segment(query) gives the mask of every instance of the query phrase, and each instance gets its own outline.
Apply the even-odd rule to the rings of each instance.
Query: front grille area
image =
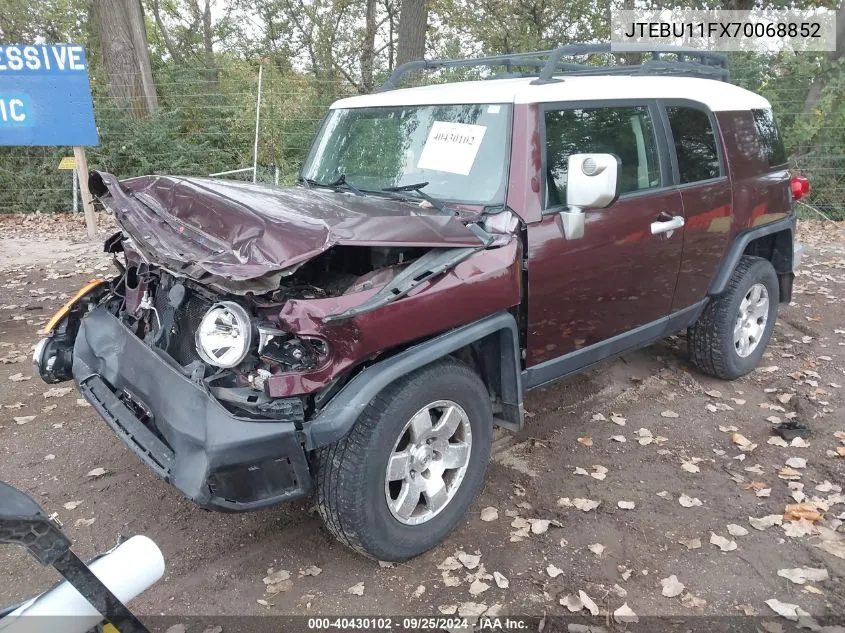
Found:
[[[202,318],[212,304],[200,295],[186,288],[187,296],[181,307],[175,310],[173,317],[173,325],[165,351],[175,360],[183,366],[199,360],[195,345],[195,334]],[[154,305],[163,323],[168,311],[173,310],[169,303],[168,288],[160,286],[157,290],[154,297]]]

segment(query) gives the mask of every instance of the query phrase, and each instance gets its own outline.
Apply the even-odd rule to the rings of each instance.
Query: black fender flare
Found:
[[[312,420],[304,424],[305,448],[310,450],[325,446],[341,439],[350,431],[360,415],[376,395],[392,382],[417,369],[446,356],[468,345],[490,336],[496,336],[499,353],[500,388],[505,420],[497,419],[497,424],[511,428],[519,428],[523,422],[522,380],[519,356],[520,352],[518,328],[514,316],[508,312],[503,311],[435,336],[365,368],[347,383],[318,413]]]
[[[750,242],[764,236],[787,230],[793,237],[796,223],[796,216],[789,216],[779,220],[745,230],[737,235],[721,262],[718,272],[710,284],[708,295],[712,296],[722,294],[726,288],[731,276]],[[788,252],[790,273],[792,268],[792,252]],[[790,240],[794,242],[794,237]]]

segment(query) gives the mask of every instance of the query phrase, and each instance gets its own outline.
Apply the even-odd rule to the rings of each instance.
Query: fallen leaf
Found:
[[[801,478],[801,473],[798,471],[790,467],[784,467],[778,471],[778,477],[785,480],[797,480]]]
[[[679,418],[679,414],[676,412],[672,410],[663,410],[660,415],[665,418]]]
[[[497,571],[494,571],[493,575],[495,583],[499,588],[504,589],[509,588],[509,581],[504,575]]]
[[[667,578],[665,578],[660,581],[663,588],[661,594],[665,597],[673,598],[681,594],[685,588],[685,585],[679,581],[676,575],[672,575]]]
[[[53,387],[42,393],[45,399],[55,397],[61,397],[73,391],[73,387]]]
[[[414,598],[418,598],[422,596],[426,591],[426,589],[425,585],[418,585],[418,586],[415,590],[412,595]]]
[[[613,617],[616,622],[621,623],[635,623],[639,621],[639,619],[635,612],[629,607],[627,603],[625,603],[613,612]]]
[[[256,603],[262,606],[266,607],[273,606],[265,600],[263,599],[258,599],[257,598]]]
[[[461,582],[460,578],[454,576],[448,571],[442,571],[442,579],[445,587],[455,587],[460,586]]]
[[[586,437],[581,437],[577,438],[578,443],[579,443],[585,446],[589,447],[593,446],[593,441],[591,437],[588,437],[584,436]]]
[[[737,524],[727,524],[727,530],[731,536],[738,537],[746,536],[749,533],[747,529]]]
[[[782,525],[783,521],[783,516],[781,515],[772,514],[759,518],[749,517],[748,519],[750,524],[756,529],[762,531],[774,526],[775,525]]]
[[[494,521],[498,519],[498,509],[494,507],[490,506],[482,509],[481,514],[481,520],[487,522]]]
[[[722,397],[722,395],[720,391],[716,390],[705,390],[704,393],[710,397],[718,399]]]
[[[311,576],[315,576],[319,575],[322,571],[322,569],[316,566],[312,565],[304,569],[300,570],[299,575],[300,577]]]
[[[788,521],[782,524],[785,535],[791,538],[800,538],[814,533],[817,531],[813,523],[805,519],[803,519],[796,521]]]
[[[458,609],[458,605],[439,605],[438,608],[439,612],[445,615],[452,615],[456,613]]]
[[[87,527],[91,525],[96,521],[96,517],[91,517],[93,518],[87,519],[80,518],[75,521],[74,526],[75,528],[83,527]]]
[[[620,501],[616,504],[620,509],[627,510],[631,510],[635,509],[635,502],[629,501]]]
[[[347,593],[358,596],[362,596],[364,593],[364,581],[357,583],[346,590]]]
[[[678,500],[680,505],[687,508],[702,506],[702,502],[698,498],[690,497],[685,494],[681,494]]]
[[[487,605],[482,603],[466,602],[459,605],[457,611],[458,615],[463,618],[471,618],[480,616],[488,609]]]
[[[579,598],[585,608],[589,611],[591,615],[595,616],[599,615],[599,609],[595,602],[582,590],[579,590]]]
[[[761,373],[772,373],[778,371],[779,367],[777,366],[768,366],[760,368],[756,369]]]
[[[448,556],[441,564],[437,565],[437,569],[442,570],[449,571],[453,571],[461,568],[462,564],[453,556]]]
[[[737,545],[735,541],[729,540],[721,536],[711,532],[710,543],[718,547],[721,551],[725,552],[729,552],[737,549]]]
[[[798,469],[802,469],[806,467],[807,461],[806,459],[797,457],[794,457],[787,459],[785,463],[787,467]]]
[[[617,442],[624,443],[627,441],[624,435],[615,435],[610,437],[611,440]]]
[[[470,570],[475,569],[479,565],[481,557],[480,555],[473,555],[467,554],[460,550],[457,554],[457,558],[461,563],[464,567]]]
[[[700,473],[700,467],[692,462],[684,461],[681,465],[682,470],[691,473]]]
[[[775,599],[769,599],[764,602],[776,613],[789,620],[796,621],[799,616],[806,616],[810,615],[797,605],[789,603],[785,603]]]
[[[681,603],[684,607],[692,609],[702,609],[706,607],[707,603],[705,599],[698,597],[691,593],[692,592],[687,591],[681,598]]]
[[[547,574],[552,578],[555,578],[563,573],[563,570],[559,568],[552,564],[549,564],[546,569]]]
[[[490,585],[481,581],[477,579],[472,582],[470,586],[469,591],[471,595],[476,596],[486,591],[490,588]]]
[[[73,510],[77,508],[82,502],[81,500],[77,500],[75,501],[71,501],[64,504],[63,507],[67,510]]]
[[[821,520],[823,516],[819,510],[815,505],[808,503],[799,503],[797,504],[788,504],[785,508],[784,515],[784,519],[788,521],[807,520],[813,522]]]
[[[559,603],[567,608],[571,612],[577,612],[583,610],[583,605],[581,601],[578,597],[571,595],[566,595],[565,597],[560,599]]]
[[[702,547],[702,543],[699,538],[690,539],[680,540],[679,543],[683,545],[690,550],[694,549],[698,549]]]
[[[772,436],[767,439],[767,444],[782,447],[789,447],[789,443],[785,440],[779,436]]]
[[[600,557],[605,550],[605,546],[600,543],[595,543],[588,546],[588,549],[597,556]]]
[[[21,373],[15,373],[17,374],[10,375],[8,379],[13,382],[19,382],[31,380],[31,376],[26,376]]]
[[[627,421],[625,417],[620,416],[616,415],[611,415],[611,421],[615,424],[621,426],[625,426]]]
[[[36,418],[36,415],[32,415],[28,416],[24,416],[12,417],[16,424],[21,425],[27,424]]]
[[[551,523],[551,520],[541,519],[529,519],[531,526],[531,532],[536,535],[544,534],[548,529]]]
[[[584,512],[588,512],[595,509],[600,505],[600,501],[596,501],[588,499],[581,498],[577,498],[571,503],[575,508],[580,510]]]
[[[777,575],[787,579],[796,584],[802,585],[809,581],[812,582],[821,582],[829,579],[829,574],[826,568],[793,568],[791,569],[782,569],[778,570]]]
[[[105,468],[101,467],[97,467],[88,472],[86,476],[96,478],[102,477],[109,472]]]

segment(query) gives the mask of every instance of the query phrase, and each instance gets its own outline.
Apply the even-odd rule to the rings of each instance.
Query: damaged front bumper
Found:
[[[286,421],[253,421],[237,417],[224,408],[203,388],[181,373],[157,352],[143,343],[103,307],[97,307],[82,320],[73,351],[73,375],[81,392],[123,442],[160,477],[177,487],[183,494],[202,507],[225,511],[248,511],[304,497],[311,492],[312,481],[299,423],[290,419],[303,416],[299,399],[290,399],[290,418]]]

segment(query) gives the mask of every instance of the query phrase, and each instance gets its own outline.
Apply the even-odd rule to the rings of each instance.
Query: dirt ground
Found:
[[[80,232],[81,218],[0,217],[0,478],[28,492],[62,522],[78,553],[87,557],[111,547],[118,535],[147,534],[159,544],[167,561],[166,577],[132,604],[141,615],[392,614],[477,614],[486,611],[525,615],[565,614],[592,599],[600,615],[588,620],[601,625],[624,604],[640,617],[656,615],[761,615],[786,626],[766,600],[796,605],[826,624],[845,621],[845,495],[845,457],[845,397],[845,226],[806,224],[799,230],[808,250],[791,305],[782,307],[772,342],[759,370],[733,383],[705,377],[689,365],[682,335],[598,367],[571,381],[531,393],[527,398],[528,424],[520,435],[499,434],[483,492],[459,527],[437,548],[405,564],[383,566],[350,552],[327,535],[310,501],[250,514],[217,514],[198,509],[155,477],[108,429],[76,391],[48,397],[49,387],[33,376],[30,355],[40,326],[79,285],[110,268],[108,260]],[[0,604],[15,602],[46,587],[54,576],[16,548],[0,547]],[[806,497],[822,513],[823,520],[756,529],[748,519],[783,514],[786,506]],[[773,445],[772,423],[793,416],[812,428],[807,447]],[[271,568],[291,572],[288,590],[269,596],[262,580]],[[797,568],[825,569],[799,585],[777,572]],[[99,466],[107,473],[97,478],[86,475]],[[363,582],[363,595],[348,590]]]

